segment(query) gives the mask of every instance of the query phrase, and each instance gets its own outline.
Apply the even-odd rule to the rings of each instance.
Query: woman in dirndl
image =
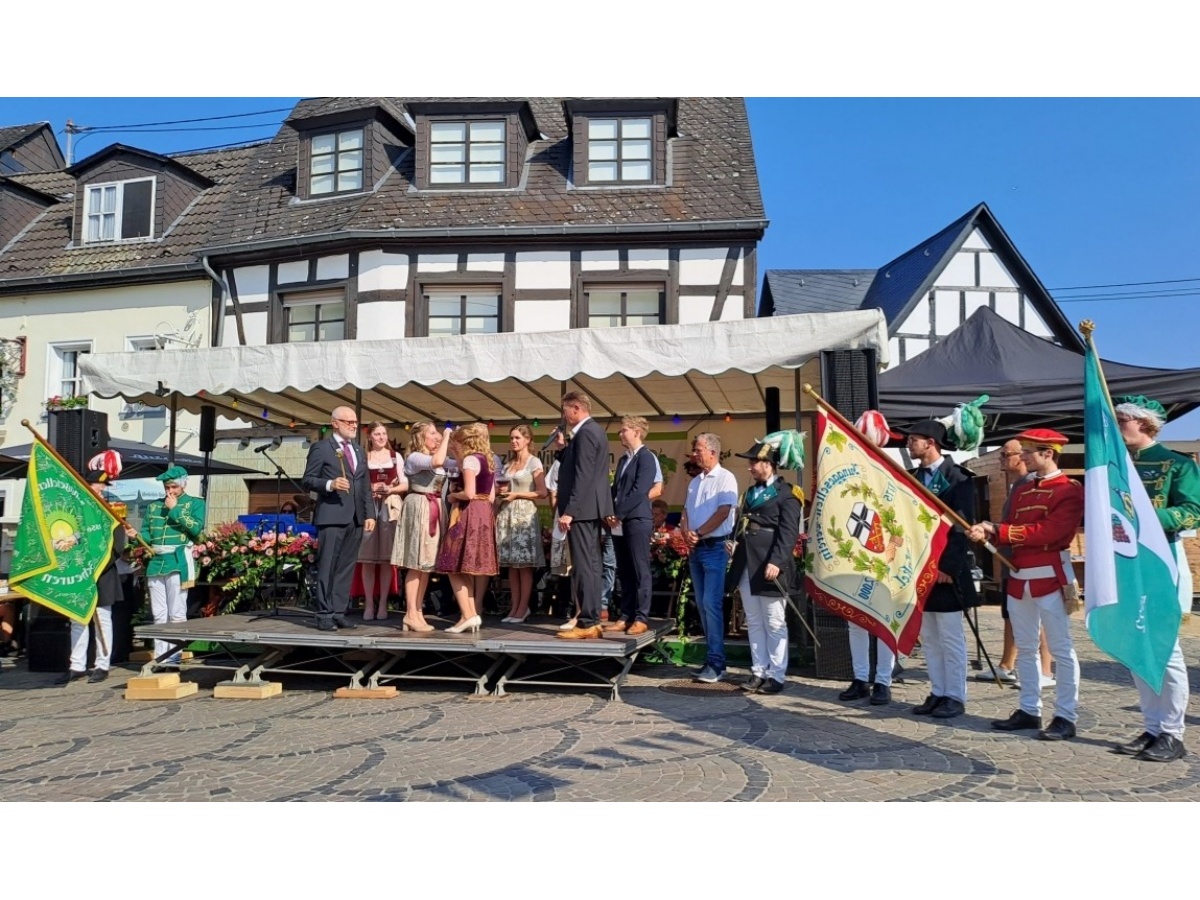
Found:
[[[410,434],[409,453],[404,463],[404,473],[408,482],[408,491],[404,497],[396,526],[391,558],[392,564],[405,569],[404,586],[406,608],[402,623],[403,631],[430,632],[435,629],[424,620],[422,608],[430,573],[435,569],[444,527],[445,516],[441,496],[447,478],[444,466],[449,449],[452,429],[446,428],[441,435],[431,422],[421,422],[413,426]]]
[[[403,497],[408,488],[407,479],[402,470],[402,461],[389,439],[387,427],[379,422],[372,422],[366,427],[367,443],[365,454],[375,513],[376,526],[373,531],[363,534],[358,556],[359,572],[364,592],[364,605],[363,620],[387,620],[387,601],[393,585],[394,571],[391,560],[396,525],[389,514],[389,497]]]
[[[447,495],[451,518],[437,560],[436,571],[449,575],[451,586],[460,609],[460,620],[445,631],[456,634],[466,630],[478,631],[481,624],[480,608],[488,578],[498,573],[494,510],[495,492],[495,473],[487,425],[477,422],[456,429],[451,437],[461,479]]]
[[[529,616],[535,570],[545,564],[541,525],[536,501],[547,498],[542,461],[531,453],[532,433],[527,425],[519,424],[510,431],[511,451],[507,462],[498,477],[498,511],[496,515],[496,538],[499,567],[508,567],[511,601],[510,615],[501,621],[511,624],[520,624]]]

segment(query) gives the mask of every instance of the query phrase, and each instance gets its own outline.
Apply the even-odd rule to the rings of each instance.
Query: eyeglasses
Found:
[[[349,420],[340,418],[335,418],[334,421],[349,425],[358,425],[358,420],[354,419]]]
[[[1018,457],[1022,455],[1023,451],[1009,451],[1007,452],[1003,452],[999,455],[1004,458]]]

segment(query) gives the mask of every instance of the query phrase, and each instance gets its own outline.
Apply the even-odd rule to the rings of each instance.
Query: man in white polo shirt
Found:
[[[738,499],[738,486],[735,476],[719,464],[721,445],[719,437],[711,433],[701,433],[693,440],[691,456],[701,470],[689,483],[680,527],[690,548],[689,566],[693,589],[706,641],[706,658],[704,666],[696,673],[696,680],[713,684],[725,678],[725,669],[723,600],[729,555],[725,542],[732,536]]]

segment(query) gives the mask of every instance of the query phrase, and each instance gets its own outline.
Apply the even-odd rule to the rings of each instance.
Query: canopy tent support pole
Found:
[[[174,466],[175,460],[177,437],[178,392],[171,392],[170,411],[171,415],[170,419],[169,434],[168,459],[168,466]]]
[[[801,372],[800,368],[793,369],[794,375],[794,429],[798,432],[802,431],[801,426],[802,421],[801,412],[801,399],[802,395],[801,386]]]
[[[360,424],[360,429],[363,416],[362,399],[362,388],[355,386],[355,416]]]

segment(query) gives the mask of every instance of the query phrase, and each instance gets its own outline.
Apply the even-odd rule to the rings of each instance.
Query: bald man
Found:
[[[375,511],[370,489],[365,455],[356,443],[358,424],[356,414],[347,407],[338,407],[331,413],[331,433],[310,446],[302,482],[305,489],[316,494],[317,500],[313,521],[318,530],[318,572],[316,606],[316,627],[324,632],[357,627],[346,618],[354,567],[363,533],[370,533],[375,527]]]

